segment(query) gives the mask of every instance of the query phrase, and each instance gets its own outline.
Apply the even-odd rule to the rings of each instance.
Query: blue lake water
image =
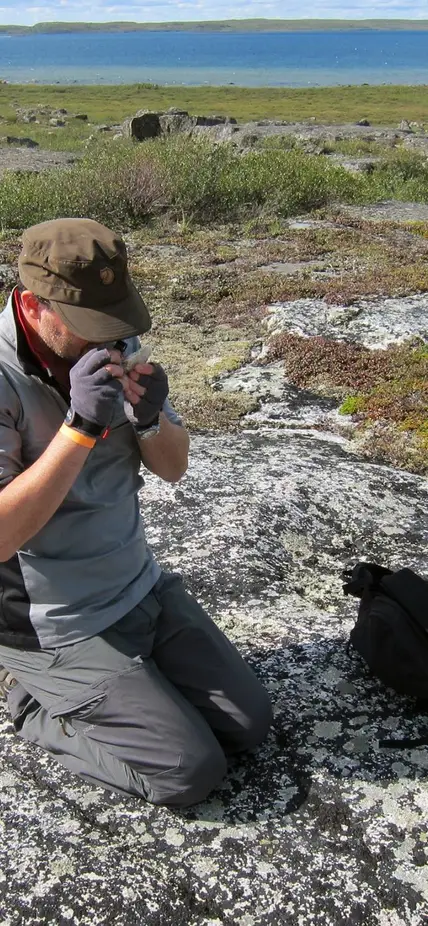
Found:
[[[428,31],[363,31],[317,32],[256,34],[246,33],[225,34],[221,33],[151,32],[67,34],[0,37],[0,78],[15,82],[110,84],[152,81],[161,84],[196,85],[284,86],[299,87],[347,84],[428,84]]]

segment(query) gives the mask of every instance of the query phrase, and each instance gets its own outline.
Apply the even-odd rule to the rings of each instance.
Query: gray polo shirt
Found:
[[[118,397],[109,437],[98,441],[62,504],[46,525],[7,563],[0,563],[0,642],[6,645],[31,648],[64,646],[97,634],[122,617],[149,593],[162,572],[147,544],[139,509],[138,493],[143,484],[139,444]],[[68,401],[48,372],[41,368],[24,343],[23,334],[16,323],[11,297],[0,318],[0,488],[5,486],[42,454],[61,426],[68,408]],[[172,422],[180,424],[180,420],[167,400],[163,410]],[[136,338],[127,341],[127,352],[132,352],[140,346]]]

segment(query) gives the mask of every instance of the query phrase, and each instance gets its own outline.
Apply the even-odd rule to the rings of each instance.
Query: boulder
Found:
[[[49,125],[53,126],[54,127],[65,127],[66,124],[64,120],[56,117],[54,117],[49,119]]]
[[[213,126],[195,126],[192,131],[192,136],[201,136],[208,137],[214,141],[219,142],[228,142],[233,138],[234,142],[240,145],[241,141],[240,127],[238,125],[228,124],[221,124]]]
[[[172,108],[165,112],[139,111],[135,116],[126,120],[122,127],[123,134],[127,137],[131,137],[139,141],[157,137],[161,135],[167,135],[179,133],[190,133],[195,130],[210,129],[221,127],[237,126],[237,120],[231,117],[212,115],[213,116],[193,115],[184,110]]]
[[[369,127],[371,124],[369,120],[365,118],[361,119],[356,122],[356,125],[365,127]]]
[[[186,111],[175,110],[159,115],[159,123],[162,134],[190,133],[197,123],[196,118],[192,116]]]
[[[352,173],[365,173],[372,174],[376,168],[383,160],[379,157],[352,157],[333,154],[330,159],[340,164],[340,166]]]
[[[125,137],[130,137],[138,141],[143,141],[152,138],[158,137],[162,132],[159,116],[164,114],[146,111],[143,111],[128,119],[123,123],[122,130]]]
[[[8,145],[15,145],[20,147],[31,148],[35,148],[39,147],[39,143],[32,139],[28,137],[21,137],[7,136],[6,141]]]
[[[81,113],[83,114],[78,113],[80,114],[75,114],[74,119],[82,121],[88,121],[88,116],[89,115]]]

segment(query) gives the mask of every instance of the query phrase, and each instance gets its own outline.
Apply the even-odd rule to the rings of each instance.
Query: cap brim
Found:
[[[129,279],[128,288],[128,295],[126,300],[101,309],[87,308],[50,300],[50,304],[71,332],[83,339],[96,343],[101,343],[122,338],[126,338],[142,334],[150,330],[151,326],[151,319],[147,307],[133,283]]]

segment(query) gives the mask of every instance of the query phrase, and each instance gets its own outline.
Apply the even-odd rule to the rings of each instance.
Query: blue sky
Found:
[[[280,18],[428,18],[428,0],[356,0],[290,0],[286,3],[282,0],[148,0],[141,4],[126,0],[113,0],[105,2],[96,0],[57,0],[53,3],[48,0],[36,0],[32,3],[25,3],[20,0],[7,1],[0,0],[0,23],[32,24],[42,21],[103,21],[123,20],[159,22],[163,21],[200,20],[261,17]]]

